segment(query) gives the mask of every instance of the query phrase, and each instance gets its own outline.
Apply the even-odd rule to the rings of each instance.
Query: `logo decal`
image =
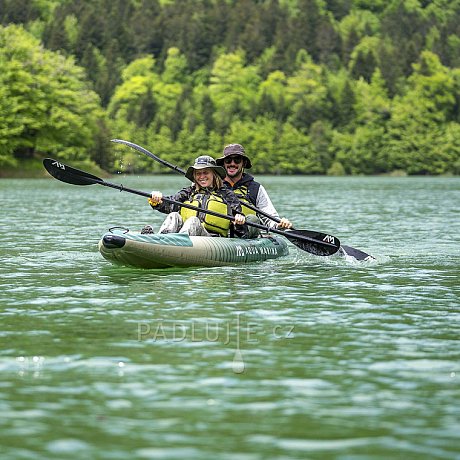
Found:
[[[63,170],[65,170],[65,165],[58,162],[59,161],[54,161],[52,164],[52,165],[57,167]]]
[[[323,239],[323,241],[324,241],[328,243],[335,244],[335,239],[334,237],[330,235],[326,235]]]

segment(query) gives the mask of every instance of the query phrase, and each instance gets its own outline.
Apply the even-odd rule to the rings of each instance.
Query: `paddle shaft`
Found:
[[[144,148],[134,143],[127,141],[119,139],[112,139],[111,141],[115,143],[123,144],[135,149],[144,154],[150,157],[156,161],[185,176],[185,170],[166,161],[160,158],[151,152]],[[280,219],[265,212],[258,208],[254,205],[248,202],[242,203],[248,208],[265,217],[278,223],[282,222]]]
[[[216,217],[227,219],[234,222],[234,216],[219,213],[211,210],[198,207],[187,203],[183,203],[167,197],[162,197],[162,200],[179,206],[199,212],[203,212]],[[301,235],[291,235],[281,230],[270,228],[267,226],[253,222],[246,222],[247,225],[281,235],[285,236],[289,239],[295,238],[295,239],[311,243],[319,243],[316,239]],[[137,194],[143,196],[150,197],[151,195],[145,192],[140,191],[104,181],[98,181],[99,184],[114,188],[131,193]],[[322,240],[321,245],[335,248],[337,246]]]

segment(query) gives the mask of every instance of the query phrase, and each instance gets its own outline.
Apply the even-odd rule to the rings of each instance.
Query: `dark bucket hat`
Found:
[[[186,178],[193,182],[194,180],[194,170],[209,168],[215,170],[218,175],[223,179],[226,177],[226,173],[225,169],[221,166],[217,165],[215,160],[210,156],[204,155],[206,156],[200,156],[196,158],[194,164],[188,168],[185,174]]]
[[[252,166],[251,161],[247,155],[246,154],[244,148],[241,144],[230,144],[226,146],[225,145],[223,152],[223,156],[217,159],[216,158],[216,163],[221,166],[224,164],[224,159],[229,156],[238,155],[243,156],[246,161],[245,169],[250,169]]]

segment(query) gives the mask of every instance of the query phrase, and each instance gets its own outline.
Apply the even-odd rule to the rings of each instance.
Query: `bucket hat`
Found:
[[[223,156],[215,160],[218,165],[222,166],[226,157],[235,155],[239,155],[243,157],[246,161],[245,169],[250,169],[252,166],[251,161],[247,155],[246,155],[244,147],[240,144],[230,144],[225,146],[223,152]]]
[[[194,164],[187,169],[185,176],[187,178],[193,182],[194,180],[194,170],[209,168],[215,170],[218,175],[223,179],[226,177],[226,173],[225,169],[221,166],[217,165],[215,160],[210,156],[204,155],[205,156],[200,156],[196,158]]]

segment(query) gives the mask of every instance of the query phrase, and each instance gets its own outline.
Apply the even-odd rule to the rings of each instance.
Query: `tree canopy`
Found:
[[[219,155],[226,142],[241,142],[253,159],[255,173],[320,174],[370,174],[403,171],[408,174],[433,174],[460,173],[460,0],[372,0],[168,0],[88,1],[82,0],[0,0],[0,165],[14,165],[17,160],[44,154],[67,160],[91,160],[112,172],[120,168],[120,157],[126,169],[139,172],[165,171],[151,161],[110,142],[111,137],[123,138],[144,145],[171,162],[184,166],[199,154]]]

